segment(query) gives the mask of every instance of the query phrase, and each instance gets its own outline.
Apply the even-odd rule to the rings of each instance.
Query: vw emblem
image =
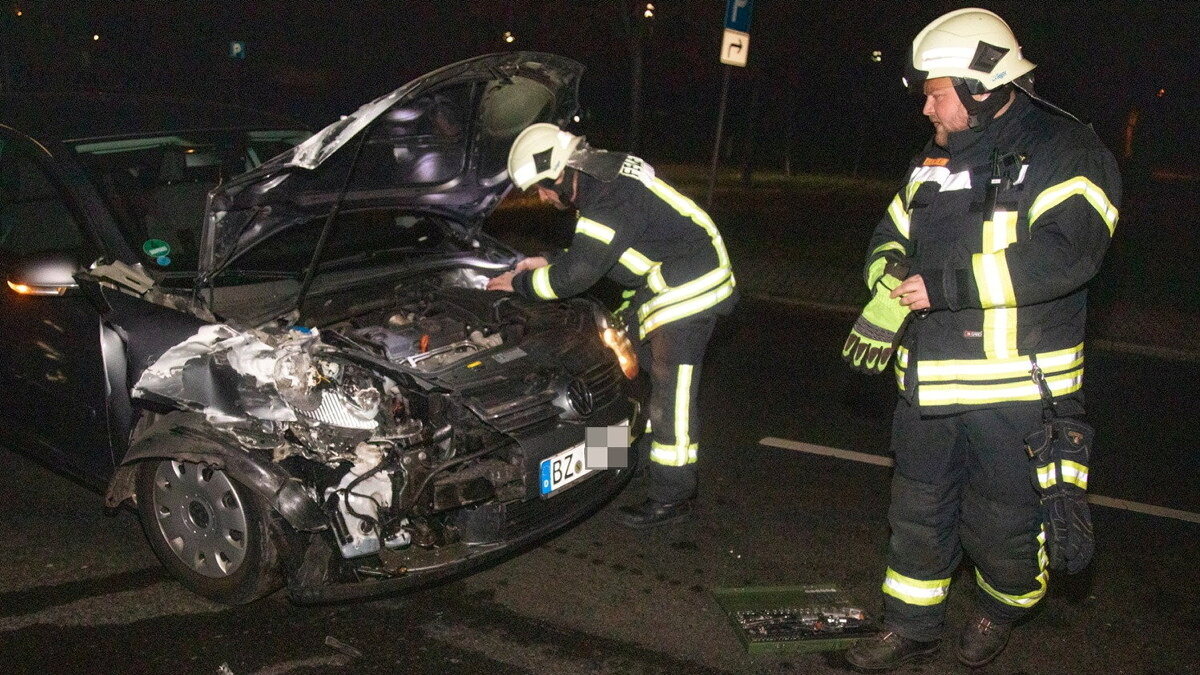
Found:
[[[585,417],[589,415],[593,412],[594,400],[593,394],[587,383],[580,379],[573,379],[568,387],[567,392],[568,399],[571,405],[580,416]]]

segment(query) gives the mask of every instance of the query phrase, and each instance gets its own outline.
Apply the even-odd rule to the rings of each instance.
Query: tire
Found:
[[[271,529],[269,508],[258,496],[220,469],[205,464],[163,459],[145,461],[139,468],[136,484],[137,508],[144,533],[152,549],[165,568],[186,588],[209,599],[225,604],[245,604],[269,594],[282,586],[277,545]]]

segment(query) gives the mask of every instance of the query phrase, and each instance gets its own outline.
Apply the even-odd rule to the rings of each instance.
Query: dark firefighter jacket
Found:
[[[1116,226],[1121,187],[1115,160],[1088,127],[1039,105],[1020,92],[1010,109],[980,132],[970,130],[951,134],[947,149],[930,143],[913,161],[906,184],[892,202],[868,246],[867,279],[869,287],[882,274],[888,258],[909,256],[911,273],[923,276],[931,304],[931,311],[910,321],[897,352],[896,369],[901,395],[930,415],[1040,400],[1039,391],[1031,377],[1031,354],[1035,357],[1055,397],[1076,396],[1082,385],[1087,282],[1096,274]],[[995,177],[994,206],[988,207],[988,188]]]
[[[606,183],[581,172],[576,199],[579,216],[570,246],[542,268],[517,274],[513,280],[514,291],[525,297],[549,300],[583,293],[605,275],[628,289],[637,289],[633,308],[640,331],[636,338],[641,339],[660,326],[683,318],[728,313],[735,301],[735,281],[724,243],[712,220],[695,203],[654,176],[653,168],[636,157],[627,156],[617,177]]]

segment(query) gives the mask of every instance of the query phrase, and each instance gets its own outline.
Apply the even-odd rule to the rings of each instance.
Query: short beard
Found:
[[[948,148],[949,138],[950,133],[944,125],[937,124],[939,125],[934,125],[935,130],[934,143],[938,146],[944,148]]]

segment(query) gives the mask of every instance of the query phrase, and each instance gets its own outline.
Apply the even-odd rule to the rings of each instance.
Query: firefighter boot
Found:
[[[616,518],[620,524],[633,529],[645,529],[659,526],[683,520],[690,516],[692,504],[690,499],[669,503],[660,502],[648,498],[638,504],[620,507]]]
[[[1005,647],[1012,630],[1012,623],[998,623],[981,614],[976,614],[968,623],[961,634],[957,643],[957,657],[961,663],[973,668],[982,666],[993,660]]]
[[[886,631],[877,635],[859,641],[845,653],[847,662],[859,670],[869,672],[879,672],[892,670],[909,661],[934,654],[940,646],[938,641],[918,641],[903,637],[891,631]]]

